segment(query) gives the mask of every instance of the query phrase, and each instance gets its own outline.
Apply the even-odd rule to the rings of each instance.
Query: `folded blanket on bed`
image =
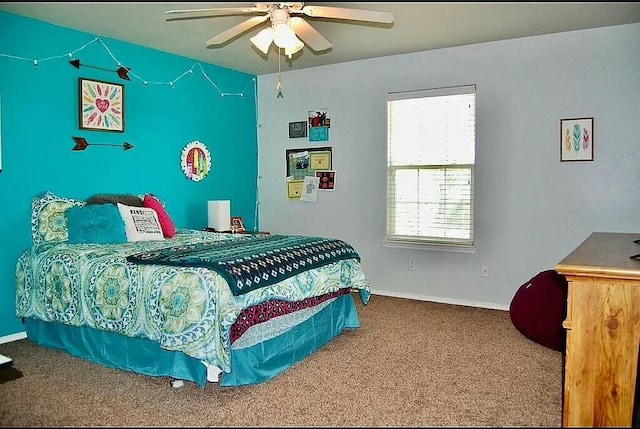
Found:
[[[226,279],[234,296],[240,295],[256,289],[274,284],[304,271],[345,259],[361,259],[352,246],[342,240],[318,237],[279,235],[260,235],[244,235],[233,239],[174,246],[164,248],[154,251],[144,252],[128,256],[127,260],[132,263],[161,265],[205,267],[215,271]]]

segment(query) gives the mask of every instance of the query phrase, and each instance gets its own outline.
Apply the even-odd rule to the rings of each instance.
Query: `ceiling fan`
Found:
[[[249,40],[266,55],[272,42],[279,48],[283,48],[289,58],[303,48],[305,44],[315,52],[325,51],[332,48],[332,44],[308,23],[303,17],[294,15],[305,15],[312,18],[323,18],[388,24],[393,23],[394,17],[390,12],[375,11],[349,8],[305,5],[301,2],[293,3],[257,3],[251,7],[233,7],[166,11],[168,21],[183,20],[235,15],[256,15],[206,41],[206,48],[218,48],[235,37],[269,20],[271,24]]]

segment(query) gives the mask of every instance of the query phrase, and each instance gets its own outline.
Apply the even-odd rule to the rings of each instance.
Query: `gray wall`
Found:
[[[287,66],[281,76],[284,98],[276,98],[278,74],[258,76],[260,229],[276,232],[328,236],[348,240],[361,254],[363,267],[374,293],[507,310],[516,288],[542,270],[550,269],[594,231],[631,232],[640,232],[640,24],[619,26],[487,43],[366,60],[302,70]],[[477,84],[476,253],[466,253],[384,248],[381,242],[385,234],[386,176],[386,92],[460,85]],[[285,149],[327,145],[333,147],[333,168],[337,173],[335,192],[320,192],[316,203],[287,200],[285,180]],[[560,119],[594,116],[594,162],[560,162]],[[288,138],[288,122],[306,120],[308,109],[325,108],[330,112],[331,125],[328,143]],[[481,278],[481,264],[489,265],[489,277]],[[408,271],[408,259],[416,258],[416,271]]]

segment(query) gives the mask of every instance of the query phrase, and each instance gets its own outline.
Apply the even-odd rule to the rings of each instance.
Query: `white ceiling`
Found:
[[[330,51],[317,54],[305,47],[290,63],[282,56],[281,71],[305,68],[361,59],[552,33],[640,22],[640,2],[528,2],[524,3],[462,2],[399,2],[347,3],[308,2],[304,5],[317,5],[393,12],[395,19],[391,26],[356,23],[348,21],[309,18],[300,14],[334,46]],[[222,16],[203,19],[167,21],[166,10],[254,6],[251,2],[222,3],[216,2],[201,3],[79,2],[2,2],[0,10],[21,15],[89,33],[95,36],[116,39],[244,72],[259,75],[278,72],[278,53],[272,48],[267,58],[251,45],[249,39],[269,23],[264,23],[219,48],[207,49],[205,45],[207,40],[252,16]]]

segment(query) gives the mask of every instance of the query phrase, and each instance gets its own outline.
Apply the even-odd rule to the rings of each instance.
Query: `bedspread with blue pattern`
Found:
[[[254,288],[236,296],[225,276],[205,266],[182,266],[162,264],[140,264],[126,260],[129,256],[156,252],[169,247],[197,247],[202,243],[228,244],[232,247],[241,240],[252,241],[241,235],[214,233],[180,228],[175,237],[166,240],[133,242],[118,244],[71,244],[64,242],[37,244],[21,253],[16,266],[16,316],[116,332],[133,338],[146,338],[157,342],[166,350],[176,350],[215,366],[226,372],[230,371],[230,329],[242,310],[272,299],[297,301],[346,288],[357,289],[364,304],[368,302],[370,291],[357,254],[319,266],[308,267],[296,274],[258,288]]]

